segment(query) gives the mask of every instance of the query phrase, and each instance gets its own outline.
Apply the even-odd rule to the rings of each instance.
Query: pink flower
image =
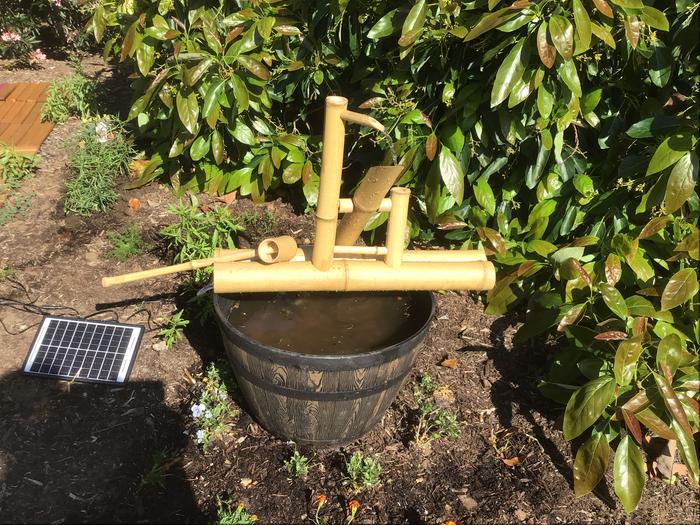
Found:
[[[57,7],[61,7],[61,1],[63,0],[49,0],[49,2],[53,4]]]
[[[0,39],[4,42],[17,42],[21,40],[21,38],[20,34],[13,30],[6,30],[0,34]]]
[[[35,63],[37,62],[46,60],[46,55],[38,48],[37,47],[30,55],[30,63]]]

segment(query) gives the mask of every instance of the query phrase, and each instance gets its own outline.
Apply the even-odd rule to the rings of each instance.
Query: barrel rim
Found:
[[[294,366],[300,368],[318,370],[353,370],[380,365],[393,360],[411,351],[420,344],[425,337],[436,310],[436,303],[433,293],[426,291],[407,291],[401,293],[408,293],[415,297],[427,298],[429,302],[429,311],[425,321],[408,337],[397,343],[371,351],[347,355],[322,355],[299,352],[294,352],[263,344],[256,341],[232,325],[228,320],[228,316],[223,313],[221,303],[226,300],[223,294],[213,294],[213,302],[217,321],[225,336],[229,338],[231,342],[246,352],[254,355],[260,359],[268,359],[275,363]]]

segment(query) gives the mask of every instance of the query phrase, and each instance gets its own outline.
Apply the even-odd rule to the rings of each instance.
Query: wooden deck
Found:
[[[35,154],[55,125],[51,122],[41,122],[41,110],[43,103],[46,99],[49,83],[28,83],[6,84],[0,83],[0,143],[11,147],[22,153]]]

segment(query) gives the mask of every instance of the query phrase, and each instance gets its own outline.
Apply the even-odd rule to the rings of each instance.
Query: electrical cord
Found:
[[[111,313],[113,321],[121,323],[119,313],[114,309],[108,309],[98,310],[81,317],[79,310],[69,306],[55,305],[36,305],[38,298],[32,298],[27,288],[22,282],[10,277],[6,277],[5,280],[11,283],[15,289],[21,291],[27,300],[23,301],[0,296],[0,307],[5,306],[16,310],[34,315],[46,316],[49,315],[61,315],[61,312],[67,312],[84,319],[92,318],[102,314]],[[143,312],[147,313],[147,319],[146,323],[148,327],[147,333],[157,329],[151,327],[152,315],[148,308],[142,307],[129,315],[125,320],[126,321]],[[0,326],[10,335],[19,335],[39,325],[41,321],[30,325],[16,332],[10,331],[0,317]]]

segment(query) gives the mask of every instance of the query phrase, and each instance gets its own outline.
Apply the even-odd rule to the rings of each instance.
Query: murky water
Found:
[[[394,146],[393,140],[391,136],[387,131],[384,131],[380,133],[387,142],[389,146],[389,150],[392,156],[394,166],[398,164],[398,159]]]
[[[228,296],[234,300],[230,311],[229,320],[232,325],[253,339],[265,345],[296,352],[325,355],[346,355],[376,350],[403,341],[421,327],[428,316],[428,302],[413,294],[385,293],[300,293],[254,294],[242,296]]]

